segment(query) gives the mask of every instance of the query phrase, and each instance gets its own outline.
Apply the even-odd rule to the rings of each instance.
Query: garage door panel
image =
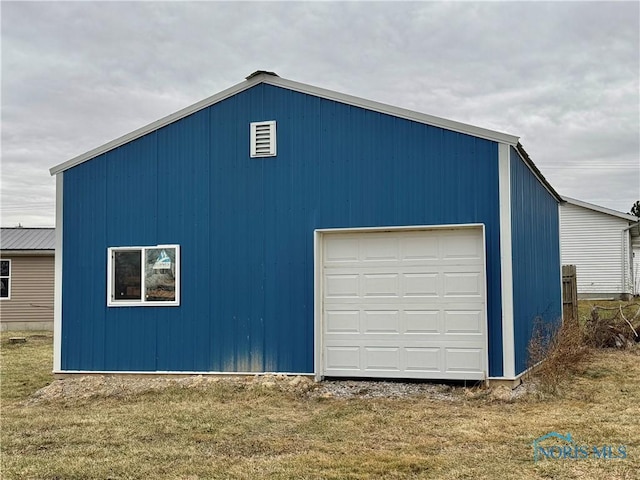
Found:
[[[377,262],[381,261],[386,262],[390,261],[397,262],[399,259],[399,244],[397,238],[386,236],[373,236],[370,238],[361,239],[360,247],[361,251],[360,258],[364,263],[369,262]]]
[[[398,273],[366,273],[361,276],[362,290],[361,295],[365,297],[399,297],[399,277]]]
[[[352,376],[402,378],[465,379],[482,379],[486,371],[486,324],[484,256],[482,228],[401,232],[353,233],[341,238],[344,234],[328,234],[322,244],[328,252],[323,265],[323,367],[325,376]]]
[[[439,295],[440,275],[437,273],[419,272],[417,273],[403,273],[401,277],[402,283],[402,292],[403,296],[422,297],[436,297]]]
[[[478,310],[474,311],[456,311],[448,310],[444,312],[444,317],[445,333],[482,334],[484,330],[483,325],[484,320],[482,312]]]
[[[373,346],[359,347],[351,346],[339,347],[327,348],[325,375],[330,376],[407,378],[452,379],[484,379],[484,371],[477,362],[481,359],[483,353],[481,349],[473,348],[446,348],[434,346],[419,346],[403,347]]]
[[[373,370],[396,371],[400,371],[400,347],[378,346],[367,346],[362,349],[363,355],[363,369],[368,371]]]
[[[480,272],[455,272],[453,273],[446,273],[443,277],[443,296],[469,297],[475,297],[480,298],[483,294],[483,279]]]
[[[406,370],[414,373],[437,372],[442,371],[442,360],[441,355],[442,349],[438,347],[405,347],[406,357]]]
[[[467,308],[454,304],[455,308],[433,310],[417,309],[406,308],[398,310],[394,304],[384,303],[371,308],[345,309],[345,305],[325,312],[325,334],[338,333],[352,333],[356,338],[362,335],[385,334],[395,333],[411,335],[414,341],[417,335],[424,334],[477,335],[484,336],[485,332],[484,311],[472,309],[478,305],[469,304]],[[453,337],[450,341],[458,341]]]
[[[363,310],[362,327],[362,331],[366,334],[384,333],[385,334],[400,334],[400,323],[401,319],[399,310]]]
[[[326,363],[325,368],[327,372],[333,371],[334,373],[340,371],[345,370],[352,371],[361,369],[360,352],[360,348],[356,346],[347,345],[349,346],[327,346],[325,359]]]
[[[405,330],[404,328],[404,333],[409,335],[422,334],[429,334],[440,333],[441,327],[441,311],[437,310],[404,310],[403,313]]]
[[[355,298],[359,297],[359,284],[360,276],[356,274],[331,274],[325,276],[325,290],[327,298],[333,298],[350,297]]]
[[[334,310],[326,313],[325,330],[326,333],[348,333],[357,334],[360,330],[360,310]]]
[[[483,350],[479,348],[467,347],[448,347],[444,349],[445,355],[445,372],[482,372],[481,366],[483,365],[482,357],[484,354]]]
[[[359,242],[357,238],[342,238],[334,237],[332,238],[327,238],[324,247],[325,265],[338,264],[349,262],[357,262],[359,259]]]
[[[401,238],[400,245],[400,256],[404,264],[411,261],[425,262],[423,261],[432,262],[439,258],[439,241],[436,237],[427,238],[423,235],[412,235]]]
[[[475,259],[480,260],[483,258],[482,243],[477,242],[477,236],[474,231],[462,232],[457,230],[457,232],[445,235],[445,237],[441,243],[441,258],[446,259]]]

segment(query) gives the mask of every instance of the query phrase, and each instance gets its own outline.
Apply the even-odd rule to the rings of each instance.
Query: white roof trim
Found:
[[[279,77],[265,76],[263,82],[269,84],[343,103],[418,122],[490,140],[515,146],[519,142],[519,137],[471,125],[413,111],[333,91],[296,82]]]
[[[515,146],[520,139],[516,136],[417,112],[333,91],[289,80],[272,75],[261,73],[214,95],[105,144],[73,158],[50,169],[50,174],[55,175],[154,131],[194,113],[244,91],[260,83],[264,83],[366,109],[469,135]]]
[[[602,213],[610,215],[626,220],[630,222],[638,222],[640,218],[627,214],[603,207],[569,197],[563,196],[562,195],[562,199],[567,203],[585,208]]]

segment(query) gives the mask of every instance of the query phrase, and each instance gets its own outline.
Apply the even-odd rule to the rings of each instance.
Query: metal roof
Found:
[[[55,250],[55,228],[27,228],[19,227],[17,228],[0,228],[0,250]]]
[[[154,131],[194,113],[224,100],[259,84],[263,83],[378,112],[473,136],[511,145],[515,147],[519,141],[519,137],[504,133],[413,111],[329,90],[285,79],[278,76],[273,72],[259,70],[248,76],[246,80],[210,97],[114,140],[51,168],[50,174],[55,175]]]

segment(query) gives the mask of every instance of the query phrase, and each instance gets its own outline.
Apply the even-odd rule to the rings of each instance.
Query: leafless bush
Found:
[[[534,324],[533,334],[529,344],[529,366],[541,389],[549,393],[557,393],[561,381],[571,375],[579,372],[583,369],[584,361],[589,356],[589,347],[584,344],[582,331],[577,320],[569,320],[562,322],[552,323],[537,319]]]

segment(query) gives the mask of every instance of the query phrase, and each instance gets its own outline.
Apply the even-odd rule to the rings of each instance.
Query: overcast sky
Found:
[[[1,226],[54,226],[55,181],[47,169],[236,84],[257,69],[272,70],[284,78],[516,135],[540,170],[560,194],[625,212],[640,198],[640,10],[638,2],[572,3],[370,3],[354,2],[328,3],[8,2],[0,3],[2,52],[2,113]]]

